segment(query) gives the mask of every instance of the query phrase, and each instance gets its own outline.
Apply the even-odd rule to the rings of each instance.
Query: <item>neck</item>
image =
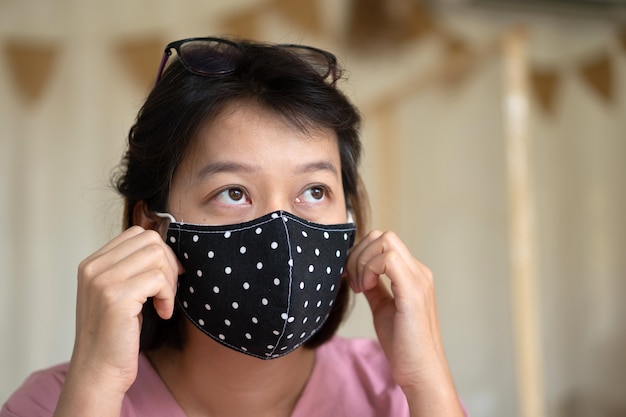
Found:
[[[182,351],[163,349],[150,353],[149,357],[157,371],[188,417],[269,416],[290,416],[307,382],[313,367],[315,355],[314,351],[302,347],[283,357],[271,360],[261,360],[235,351],[221,345],[194,328],[188,328],[186,344]]]

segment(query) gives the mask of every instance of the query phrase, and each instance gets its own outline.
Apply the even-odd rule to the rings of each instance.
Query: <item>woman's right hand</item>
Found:
[[[142,307],[149,297],[154,297],[154,307],[161,318],[168,319],[173,313],[178,274],[182,273],[182,267],[174,254],[156,231],[133,226],[116,237],[99,250],[81,262],[78,272],[78,282],[75,344],[69,369],[55,416],[66,415],[118,415],[123,397],[134,381],[137,374],[140,335],[142,320]],[[109,413],[103,413],[102,407],[114,409]]]

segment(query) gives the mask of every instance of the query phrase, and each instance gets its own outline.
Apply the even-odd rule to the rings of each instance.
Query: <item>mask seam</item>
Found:
[[[287,316],[284,320],[282,331],[278,338],[274,347],[270,353],[270,357],[274,355],[279,346],[280,342],[282,341],[287,329],[289,319],[291,310],[291,298],[293,286],[293,273],[294,263],[292,254],[291,239],[290,241],[289,230],[286,222],[291,221],[287,215],[286,217],[284,212],[280,210],[278,219],[282,222],[283,228],[285,232],[285,236],[287,243],[287,247],[289,251],[289,262],[288,260],[289,269],[287,309],[286,314]]]

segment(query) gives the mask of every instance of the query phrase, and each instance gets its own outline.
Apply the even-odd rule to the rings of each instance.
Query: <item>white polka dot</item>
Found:
[[[199,238],[198,235],[194,235],[192,239],[194,243],[195,242],[198,242]]]
[[[263,264],[262,262],[258,262],[256,265],[257,269],[260,270],[263,268]]]
[[[294,263],[293,259],[289,259],[288,264],[289,266],[293,267]]]
[[[243,284],[243,288],[247,290],[250,288],[250,284],[248,282],[244,282]]]
[[[240,247],[240,252],[241,254],[245,254],[247,249],[245,248],[247,247],[244,246]]]
[[[329,234],[328,232],[324,232],[324,237],[325,239],[329,239]]]
[[[214,286],[213,288],[213,292],[217,294],[221,291],[220,290],[218,286]]]
[[[203,319],[200,319],[199,318],[198,323],[200,326],[204,326],[205,323]]]
[[[338,257],[338,259],[341,255],[341,254],[340,250],[337,250],[336,253],[336,257]]]
[[[170,240],[171,243],[176,243],[176,238],[174,236],[170,236],[169,240]]]
[[[322,303],[321,299],[320,301],[317,302],[317,307],[320,307]]]
[[[289,346],[284,346],[280,349],[282,350],[286,350],[288,347]]]
[[[225,340],[225,336],[222,334],[220,334],[218,335],[219,339],[224,340]]]
[[[308,317],[305,317],[302,322],[304,324],[306,324],[307,320],[308,322]]]
[[[228,231],[224,233],[224,238],[228,238],[227,239],[231,237],[231,233],[232,232]]]
[[[250,333],[245,333],[245,337],[250,340],[251,338],[252,340],[252,335],[251,337]]]
[[[302,231],[302,236],[304,237],[308,237],[308,233],[307,235],[306,231]]]
[[[295,319],[292,315],[291,317],[289,317],[287,321],[289,322],[287,323],[291,323],[295,321]]]
[[[234,302],[231,304],[233,309],[237,309],[239,308],[239,304],[236,302]]]
[[[258,324],[258,319],[256,317],[252,317],[251,321],[255,324]]]
[[[309,265],[308,269],[310,273],[311,272],[314,272],[314,265]]]
[[[198,277],[202,277],[202,272],[203,271],[199,270],[198,269],[197,274]]]
[[[242,351],[247,352],[247,348],[242,346],[241,349]]]
[[[231,326],[231,324],[230,320],[226,319],[225,318],[224,322],[226,326]]]
[[[344,269],[342,266],[340,269],[340,274],[343,274]]]
[[[215,255],[213,251],[209,251],[207,254],[208,258],[214,258],[214,254]]]
[[[204,306],[206,310],[211,310],[211,306],[209,304],[205,304],[205,306]]]
[[[278,213],[272,213],[271,217],[274,219],[275,219],[279,217]]]
[[[318,256],[320,255],[320,251],[317,247],[315,250],[315,255]]]
[[[267,306],[269,302],[268,302],[267,298],[262,298],[261,303],[266,306]]]
[[[346,240],[347,242],[348,238],[348,234],[346,233],[344,233],[344,240]]]
[[[302,282],[300,282],[300,289],[304,289],[305,288],[305,284],[302,280]]]
[[[332,300],[329,302],[329,306],[332,306],[334,304],[334,300]]]
[[[183,307],[186,308],[188,307],[188,303],[185,301],[183,301]]]
[[[326,270],[327,274],[331,274],[332,270],[330,266],[326,268]]]
[[[321,319],[321,318],[319,315],[316,319],[316,323],[318,323]]]
[[[296,250],[298,253],[302,253],[302,249],[299,245],[298,247],[297,245]]]
[[[286,320],[288,319],[288,314],[286,313],[282,313],[281,315],[281,319]]]
[[[331,292],[334,291],[335,287],[335,284],[333,284],[332,286],[331,284],[330,290]]]
[[[316,285],[316,290],[319,291],[320,291],[321,287],[321,284],[318,283],[317,287]]]
[[[255,232],[257,235],[262,233],[262,229],[263,228],[259,227],[255,230]]]
[[[277,286],[280,285],[280,280],[279,278],[275,278],[273,282],[275,283],[273,284]]]
[[[307,308],[309,303],[309,302],[307,299],[304,303],[304,308]]]
[[[267,345],[267,349],[274,349],[274,346],[272,345]]]
[[[270,246],[271,246],[272,249],[277,249],[278,247],[278,243],[276,242],[272,242]]]
[[[225,273],[227,274],[231,274],[232,272],[232,268],[227,266],[224,270]]]
[[[305,337],[306,336],[306,332],[302,332],[300,336],[301,339]]]
[[[183,253],[183,257],[186,259],[189,259],[188,253],[184,252],[186,253]]]
[[[189,292],[193,294],[195,290],[194,289],[191,285],[189,288]]]
[[[289,339],[293,338],[293,334],[289,334],[287,337],[287,339]]]
[[[272,333],[277,336],[281,333],[277,330],[273,330],[273,331]]]

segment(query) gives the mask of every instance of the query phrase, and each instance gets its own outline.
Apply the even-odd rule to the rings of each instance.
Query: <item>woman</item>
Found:
[[[294,45],[272,45],[213,38],[194,38],[168,44],[155,84],[130,132],[128,148],[115,184],[125,199],[125,231],[81,263],[78,273],[77,333],[71,362],[32,375],[4,406],[0,416],[293,416],[464,416],[447,364],[439,333],[431,271],[414,259],[395,233],[375,231],[364,234],[366,203],[357,169],[360,156],[358,111],[335,86],[341,72],[333,55],[319,49]],[[379,342],[334,337],[348,304],[349,289],[365,295],[372,311]],[[178,59],[169,59],[174,50]]]

